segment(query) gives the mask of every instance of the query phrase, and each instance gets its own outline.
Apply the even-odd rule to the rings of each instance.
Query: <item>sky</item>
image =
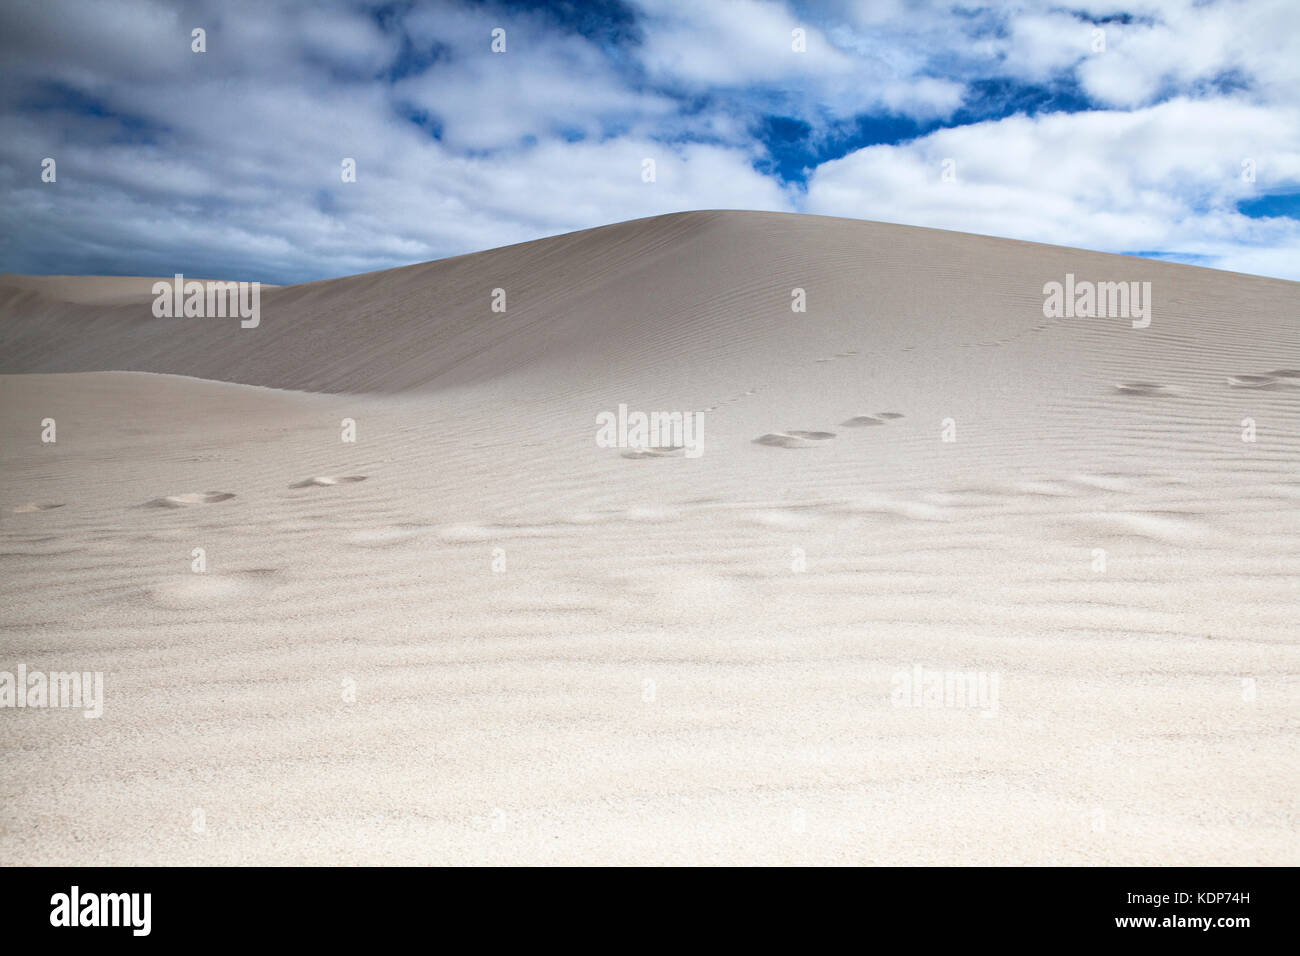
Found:
[[[1300,281],[1300,3],[1295,0],[1035,0],[991,5],[933,0],[563,0],[549,3],[218,0],[5,0],[0,12],[0,273],[170,275],[292,283],[399,266],[646,216],[693,209],[754,209],[871,219],[1154,257]],[[344,182],[344,160],[355,162],[355,181]],[[195,52],[194,29],[203,29],[205,51]]]

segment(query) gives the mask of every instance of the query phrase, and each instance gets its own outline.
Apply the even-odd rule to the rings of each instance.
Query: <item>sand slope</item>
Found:
[[[776,367],[793,351],[819,357],[857,346],[861,352],[993,347],[1042,325],[1043,283],[1065,276],[1150,280],[1164,317],[1141,344],[1135,338],[1126,351],[1158,344],[1162,336],[1197,330],[1211,348],[1244,327],[1264,333],[1294,329],[1295,283],[1195,269],[1191,267],[934,230],[839,219],[771,213],[695,212],[629,222],[416,266],[263,291],[261,327],[243,330],[232,320],[153,318],[147,297],[122,305],[116,284],[151,280],[79,280],[20,289],[0,276],[0,305],[4,310],[0,372],[125,370],[150,371],[308,391],[384,392],[487,381],[512,373],[532,375],[551,390],[557,376],[602,385],[628,378],[710,386]],[[791,312],[791,289],[806,289],[809,311],[797,317]],[[507,312],[492,312],[493,289],[504,289]],[[88,299],[97,292],[110,306],[49,299]],[[1077,357],[1058,355],[1058,371]]]
[[[8,589],[0,667],[105,670],[105,716],[1,709],[0,846],[15,863],[489,862],[1296,863],[1300,473],[1300,344],[1296,284],[1064,249],[871,223],[753,213],[696,213],[628,223],[436,263],[266,292],[261,329],[150,317],[147,307],[58,302],[52,290],[12,288],[3,305],[4,371],[0,381],[0,562]],[[704,455],[630,458],[594,443],[597,412],[630,408],[705,411]],[[1041,286],[1069,271],[1087,279],[1152,281],[1154,321],[1043,318]],[[998,675],[997,712],[894,705],[895,677],[918,666]],[[44,417],[58,420],[58,443],[40,443]],[[794,286],[807,291],[808,313],[789,311]],[[508,290],[504,316],[488,309],[495,287]],[[207,571],[191,571],[193,548],[205,548]],[[355,421],[357,442],[340,441],[343,419]]]

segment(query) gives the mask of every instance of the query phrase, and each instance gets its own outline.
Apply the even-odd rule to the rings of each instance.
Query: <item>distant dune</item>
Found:
[[[126,302],[157,279],[0,277],[0,314],[4,315],[0,371],[152,371],[280,388],[335,392],[390,392],[480,382],[530,370],[593,382],[610,373],[628,374],[671,358],[671,374],[685,381],[711,377],[718,363],[777,362],[794,344],[832,346],[856,328],[868,349],[947,347],[955,336],[976,343],[1027,332],[1042,321],[1043,284],[1075,275],[1152,280],[1165,312],[1152,338],[1189,331],[1224,334],[1231,328],[1289,329],[1297,284],[1147,260],[913,227],[791,214],[712,211],[677,214],[623,223],[420,265],[263,291],[263,326],[238,335],[222,320],[153,318],[147,294]],[[792,288],[808,290],[808,312],[791,314]],[[496,288],[506,290],[505,313],[490,310]],[[19,299],[15,287],[36,292],[37,298]]]
[[[1300,284],[1133,258],[895,225],[769,213],[693,212],[620,224],[421,265],[263,291],[257,329],[227,318],[154,318],[148,280],[0,276],[0,561],[7,587],[1,667],[105,672],[103,717],[0,709],[0,850],[11,863],[376,863],[380,862],[1296,864],[1300,451]],[[1151,325],[1136,329],[1126,316],[1045,318],[1043,286],[1069,275],[1095,282],[1151,282]],[[700,415],[701,450],[601,446],[596,417],[621,409]],[[964,703],[910,693],[920,674],[974,675],[994,696]]]

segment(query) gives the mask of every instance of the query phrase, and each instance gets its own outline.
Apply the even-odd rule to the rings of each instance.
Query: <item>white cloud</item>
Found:
[[[935,132],[908,144],[873,146],[820,166],[809,180],[804,208],[808,212],[876,219],[1110,251],[1165,250],[1206,256],[1241,266],[1255,246],[1263,250],[1257,261],[1286,276],[1300,278],[1300,259],[1287,264],[1268,250],[1300,243],[1300,223],[1289,219],[1255,220],[1236,212],[1236,204],[1272,190],[1295,190],[1300,184],[1300,110],[1250,106],[1225,98],[1211,100],[1180,99],[1125,114],[1106,111],[1009,118]],[[1241,162],[1248,157],[1256,163],[1256,183],[1243,181]],[[956,181],[943,182],[943,163],[950,158],[955,164]]]
[[[766,0],[732,0],[726,3],[681,4],[663,0],[640,0],[639,7],[648,15],[642,26],[646,39],[635,55],[653,80],[676,87],[709,87],[746,90],[797,108],[815,122],[823,116],[849,117],[878,108],[920,117],[948,116],[960,103],[965,87],[961,82],[927,73],[929,54],[909,44],[892,42],[889,37],[861,33],[849,28],[840,16],[829,17],[824,27],[812,19],[797,16],[783,4]],[[802,29],[805,52],[795,52],[792,33]]]
[[[1300,34],[1297,7],[1282,0],[1136,0],[1126,12],[1120,0],[1027,0],[980,10],[965,2],[844,0],[801,6],[769,0],[702,3],[639,0],[635,42],[613,45],[535,12],[453,2],[393,8],[399,31],[354,3],[126,0],[113,5],[46,0],[0,6],[0,49],[7,66],[0,97],[0,269],[207,273],[274,281],[342,274],[475,250],[625,219],[691,208],[752,208],[850,215],[1099,248],[1159,250],[1207,256],[1231,269],[1296,274],[1296,221],[1251,219],[1235,212],[1237,201],[1271,191],[1300,191]],[[791,116],[809,125],[808,141],[823,144],[861,115],[950,118],[980,79],[1078,85],[1100,108],[1084,113],[1015,117],[936,131],[911,143],[872,147],[824,164],[810,174],[806,195],[754,170],[767,151],[753,132],[767,115]],[[386,77],[404,51],[437,56],[394,84]],[[1106,52],[1091,52],[1092,19],[1123,12],[1133,20],[1105,22]],[[58,159],[58,186],[39,183],[40,159]],[[207,28],[209,53],[190,53],[189,30]],[[343,157],[357,159],[358,182],[344,185],[338,174]],[[494,26],[507,28],[508,53],[489,52]],[[957,183],[939,183],[940,161],[956,159]],[[644,157],[657,159],[657,183],[640,182]],[[1241,182],[1241,159],[1255,161],[1258,183]],[[806,30],[807,53],[791,50],[793,29]],[[1212,85],[1226,75],[1236,79],[1229,93]],[[422,110],[430,128],[410,121]]]
[[[821,30],[811,23],[797,18],[782,4],[763,0],[733,0],[727,3],[680,4],[657,0],[642,0],[640,7],[649,17],[643,26],[647,38],[638,56],[654,78],[672,83],[735,86],[758,83],[773,84],[809,76],[845,75],[856,70],[855,61],[828,42]],[[805,51],[794,51],[794,30],[803,30]]]

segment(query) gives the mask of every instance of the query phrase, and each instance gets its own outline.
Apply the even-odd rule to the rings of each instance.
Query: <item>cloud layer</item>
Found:
[[[955,3],[820,3],[810,7],[757,0],[712,3],[560,3],[546,7],[486,3],[268,4],[235,0],[172,4],[130,0],[111,5],[42,0],[6,4],[0,14],[0,50],[8,76],[0,97],[0,187],[4,193],[0,271],[208,275],[286,283],[400,265],[632,218],[695,208],[749,208],[871,218],[1108,250],[1141,252],[1246,272],[1300,278],[1300,101],[1300,14],[1290,2],[1026,2],[983,9]],[[41,182],[42,159],[57,161],[57,182]],[[206,53],[192,52],[191,30],[206,30]],[[343,159],[356,162],[356,182],[341,181]],[[504,30],[505,53],[491,50],[497,29]],[[655,161],[654,182],[644,181],[645,159]]]

